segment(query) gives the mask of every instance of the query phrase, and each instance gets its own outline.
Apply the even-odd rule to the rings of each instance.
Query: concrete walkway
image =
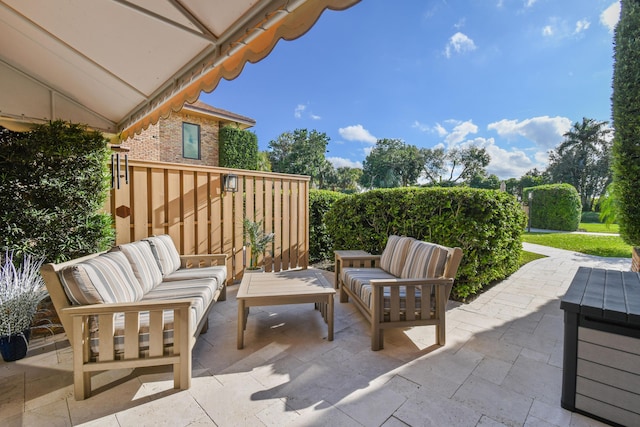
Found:
[[[450,303],[447,315],[447,346],[434,346],[434,327],[424,327],[386,332],[384,351],[371,352],[368,326],[351,304],[336,304],[336,326],[334,342],[326,342],[326,326],[311,305],[262,307],[251,310],[243,350],[236,350],[236,286],[229,288],[227,301],[216,304],[210,316],[210,330],[200,337],[194,351],[192,388],[187,391],[172,390],[171,373],[165,369],[143,369],[106,372],[93,376],[93,396],[83,402],[72,399],[72,355],[64,335],[32,343],[29,356],[18,362],[0,364],[0,426],[55,426],[60,425],[125,426],[157,425],[280,426],[601,426],[598,422],[560,408],[563,341],[563,314],[558,305],[579,265],[629,270],[631,259],[605,259],[525,243],[525,250],[542,253],[550,257],[533,261],[468,304]]]

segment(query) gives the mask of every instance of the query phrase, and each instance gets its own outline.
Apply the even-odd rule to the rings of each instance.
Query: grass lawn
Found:
[[[593,235],[562,233],[524,233],[522,241],[526,242],[593,255],[607,257],[620,257],[631,258],[632,247],[623,242],[619,236]]]
[[[619,233],[619,228],[618,224],[613,224],[609,225],[601,223],[587,223],[581,222],[579,225],[579,231],[593,232],[598,233]]]
[[[543,258],[547,257],[544,255],[530,252],[526,251],[522,250],[524,251],[521,251],[520,260],[520,267],[521,267],[526,264],[537,259]]]

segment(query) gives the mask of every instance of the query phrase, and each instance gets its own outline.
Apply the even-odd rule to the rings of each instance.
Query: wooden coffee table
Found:
[[[244,274],[237,294],[238,314],[237,347],[242,350],[244,343],[244,331],[246,327],[250,306],[264,306],[309,303],[314,303],[321,313],[328,326],[328,341],[333,341],[334,296],[336,292],[320,271],[307,269],[274,273],[265,273],[257,272]]]

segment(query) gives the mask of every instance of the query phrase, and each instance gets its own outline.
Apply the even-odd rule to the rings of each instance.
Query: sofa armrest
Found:
[[[194,268],[216,266],[225,266],[228,255],[224,254],[197,254],[195,255],[180,255],[181,263],[181,268]]]

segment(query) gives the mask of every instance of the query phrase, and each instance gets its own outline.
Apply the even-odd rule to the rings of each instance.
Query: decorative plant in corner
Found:
[[[263,220],[256,222],[246,218],[243,220],[245,243],[246,246],[250,247],[250,263],[248,269],[251,270],[257,270],[261,268],[258,265],[258,258],[260,254],[264,253],[268,246],[274,239],[274,233],[265,233],[263,227]]]
[[[7,251],[0,263],[0,351],[5,361],[13,361],[23,358],[26,354],[33,319],[38,310],[38,305],[47,295],[44,283],[39,271],[44,261],[43,257],[35,260],[30,254],[25,254],[20,265],[16,267],[12,251]]]

